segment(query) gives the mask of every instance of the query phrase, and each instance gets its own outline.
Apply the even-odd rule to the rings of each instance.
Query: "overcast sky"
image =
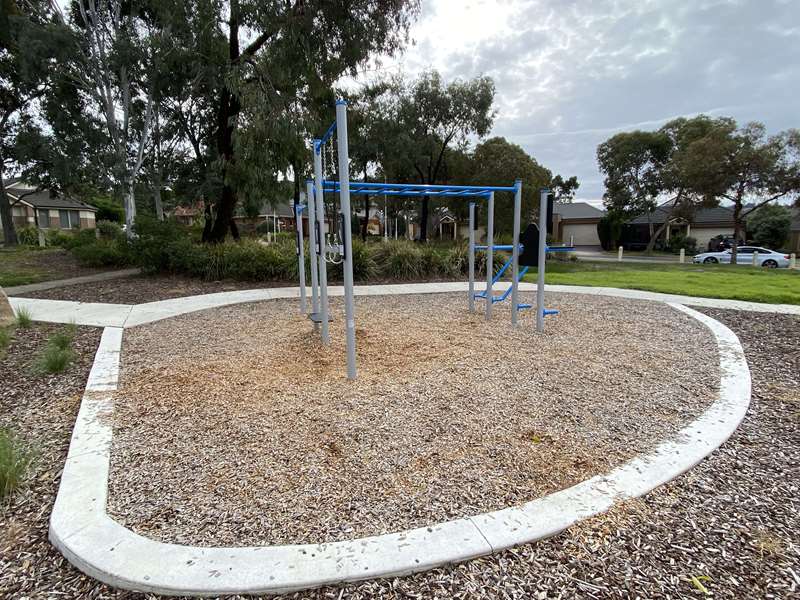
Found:
[[[501,135],[516,143],[557,174],[578,176],[581,183],[578,198],[600,204],[604,186],[594,158],[598,144],[617,132],[635,129],[654,129],[675,116],[701,114],[735,117],[739,122],[762,120],[771,132],[800,126],[800,0],[521,0],[502,2],[471,0],[423,0],[422,14],[412,30],[413,44],[399,60],[384,65],[383,75],[401,69],[412,75],[429,68],[438,69],[447,80],[487,74],[495,80],[498,115],[491,135]]]

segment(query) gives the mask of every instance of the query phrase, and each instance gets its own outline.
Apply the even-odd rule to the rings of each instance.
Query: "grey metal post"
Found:
[[[494,214],[494,192],[490,192],[488,197],[487,210],[487,234],[486,267],[486,298],[485,317],[487,321],[491,318],[493,299],[492,283],[493,277],[493,246]]]
[[[312,300],[312,314],[319,314],[318,285],[318,264],[316,250],[316,212],[313,183],[308,180],[306,188],[306,201],[308,214],[309,234],[309,260],[311,276]],[[314,329],[318,331],[318,324],[314,322]]]
[[[343,241],[345,251],[344,270],[345,313],[347,359],[347,378],[356,379],[355,318],[353,282],[352,237],[349,184],[349,161],[347,115],[347,102],[339,99],[336,104],[336,132],[338,152],[340,199],[340,207],[344,240]]]
[[[298,204],[295,207],[295,213],[298,247],[297,251],[298,259],[298,268],[300,292],[300,310],[301,314],[305,314],[307,309],[306,294],[305,259],[302,223],[302,213],[303,209],[302,205]]]
[[[468,303],[469,311],[474,313],[475,309],[475,231],[474,227],[475,223],[475,203],[470,201],[469,208],[469,231],[468,254],[468,263],[469,285],[468,289],[469,297]]]
[[[544,332],[544,298],[545,276],[546,245],[547,227],[547,205],[549,190],[543,187],[540,192],[539,239],[537,274],[537,331]]]
[[[314,165],[315,193],[317,235],[319,239],[319,251],[317,256],[318,270],[320,311],[317,315],[320,320],[322,343],[328,345],[330,340],[329,335],[327,281],[327,274],[325,256],[326,237],[325,232],[325,215],[323,197],[323,179],[321,159],[322,148],[318,146],[320,140],[314,140]]]
[[[511,319],[512,325],[517,325],[518,319],[518,288],[519,266],[519,233],[521,225],[521,195],[522,181],[518,179],[515,182],[514,210],[513,223],[512,274],[512,285],[511,302],[512,308]]]

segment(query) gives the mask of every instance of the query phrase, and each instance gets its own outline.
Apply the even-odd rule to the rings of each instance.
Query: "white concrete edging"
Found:
[[[520,506],[403,532],[340,542],[284,546],[207,548],[161,543],[136,534],[109,518],[106,509],[112,430],[109,414],[113,408],[112,395],[117,386],[123,329],[112,327],[105,328],[78,416],[50,523],[50,539],[68,560],[84,572],[112,586],[139,591],[173,595],[214,596],[224,594],[274,594],[344,582],[406,574],[464,560],[552,536],[584,518],[604,512],[617,501],[640,496],[691,468],[725,441],[742,421],[750,402],[750,374],[740,342],[733,332],[716,320],[678,304],[670,305],[708,326],[718,344],[721,376],[719,396],[704,414],[647,455],[636,458],[606,474]],[[142,316],[141,323],[158,319],[155,312]],[[172,305],[159,313],[169,316],[176,314]],[[451,291],[432,284],[429,291]],[[190,302],[183,312],[199,310]],[[249,301],[262,298],[267,294],[252,294]]]

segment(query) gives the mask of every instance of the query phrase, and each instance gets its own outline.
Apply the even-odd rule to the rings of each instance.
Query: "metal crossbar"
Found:
[[[516,186],[471,186],[427,184],[395,184],[372,182],[349,182],[349,190],[351,194],[368,195],[409,196],[436,196],[459,197],[488,197],[492,192],[500,191],[516,192]],[[340,182],[325,180],[323,184],[323,191],[327,193],[336,193],[340,191]]]

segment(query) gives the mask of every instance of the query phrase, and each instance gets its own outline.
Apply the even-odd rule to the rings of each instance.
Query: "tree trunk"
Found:
[[[427,242],[427,235],[429,212],[429,197],[427,195],[423,197],[421,214],[420,219],[420,236],[419,240],[423,243]]]
[[[133,237],[133,230],[135,222],[136,210],[134,187],[132,182],[125,187],[127,187],[124,198],[126,229],[126,234],[129,240]]]
[[[154,206],[157,218],[160,221],[164,221],[164,214],[161,193],[161,176],[159,172],[158,178],[154,190]]]
[[[742,209],[742,203],[740,198],[737,198],[734,207],[734,238],[731,250],[732,254],[731,259],[731,264],[737,264],[738,246],[738,242],[740,238],[740,234],[742,229],[742,219],[741,215]]]
[[[13,221],[11,205],[6,194],[3,178],[2,169],[2,157],[0,157],[0,219],[2,223],[4,239],[4,246],[9,247],[18,245],[18,239]]]
[[[235,165],[235,160],[233,138],[241,105],[237,95],[233,93],[227,84],[222,87],[217,114],[217,156],[221,160],[222,166],[220,175],[223,183],[221,194],[216,205],[216,212],[213,225],[205,242],[220,243],[224,241],[229,230],[238,240],[238,231],[233,221],[234,210],[237,202],[237,191],[228,179],[228,165]],[[237,0],[232,0],[230,7],[228,50],[230,64],[237,62],[240,56],[239,39],[239,5]]]
[[[368,233],[369,212],[370,208],[370,199],[369,195],[365,195],[364,202],[365,217],[361,224],[361,238],[365,243]]]
[[[646,248],[644,252],[646,255],[650,255],[652,252],[655,244],[661,235],[666,229],[669,223],[669,217],[666,218],[664,223],[659,226],[659,227],[651,237]]]

